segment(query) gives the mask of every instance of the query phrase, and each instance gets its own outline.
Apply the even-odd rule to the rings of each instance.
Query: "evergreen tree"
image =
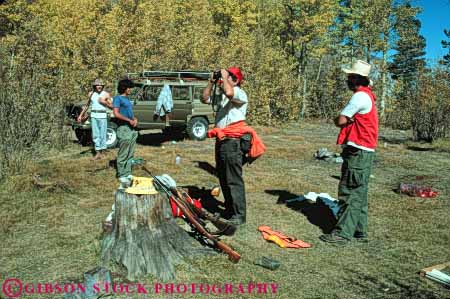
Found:
[[[419,32],[421,25],[420,21],[416,17],[420,10],[418,7],[412,7],[410,1],[407,0],[394,7],[395,17],[394,27],[395,37],[395,44],[394,49],[396,52],[393,56],[393,60],[389,67],[392,77],[397,82],[394,86],[395,100],[394,106],[396,111],[391,115],[393,122],[390,124],[397,128],[404,129],[408,129],[413,125],[415,116],[413,111],[420,101],[420,93],[419,95],[421,81],[419,79],[425,70],[425,61],[424,57],[425,53],[425,39]]]
[[[444,29],[444,33],[449,40],[448,41],[442,40],[441,43],[443,47],[444,48],[448,49],[448,54],[444,55],[442,60],[441,61],[442,64],[445,65],[450,68],[450,30]]]
[[[415,17],[419,11],[419,8],[412,7],[410,1],[407,1],[396,8],[396,20],[394,27],[397,37],[397,41],[394,49],[397,53],[393,55],[393,60],[390,66],[390,70],[394,79],[405,79],[410,80],[417,77],[418,73],[425,65],[425,58],[424,60],[426,42],[423,36],[419,33],[421,26],[421,22]]]

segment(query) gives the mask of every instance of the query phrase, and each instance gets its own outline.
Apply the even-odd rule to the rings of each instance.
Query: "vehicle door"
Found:
[[[206,86],[202,85],[198,86],[193,86],[193,99],[192,104],[193,110],[192,117],[200,116],[208,118],[207,119],[210,124],[214,123],[215,117],[215,112],[213,112],[218,110],[217,104],[214,108],[211,104],[206,104],[202,102],[202,100],[203,92]],[[221,95],[222,94],[220,94],[216,96],[220,99]]]
[[[138,120],[138,125],[139,129],[152,129],[161,128],[165,125],[158,119],[154,120],[154,116],[156,105],[157,99],[159,94],[162,89],[162,85],[143,85],[140,90],[140,94],[136,98],[135,102],[134,111],[135,115]]]
[[[171,126],[172,125],[186,124],[187,116],[192,113],[192,91],[191,86],[176,85],[172,85],[171,88],[174,107],[173,106],[172,116],[170,122]]]

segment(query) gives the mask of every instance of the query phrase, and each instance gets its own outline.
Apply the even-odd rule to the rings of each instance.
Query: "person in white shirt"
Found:
[[[96,153],[92,160],[97,160],[103,157],[103,153],[107,148],[106,144],[107,132],[107,107],[112,108],[111,97],[109,93],[104,90],[104,86],[103,80],[97,79],[92,83],[93,91],[89,92],[89,101],[91,108],[91,112],[90,116],[91,120],[92,137],[94,144],[94,148]],[[78,117],[77,121],[81,122],[83,115],[86,111],[83,111]]]
[[[232,137],[236,134],[225,134],[224,138],[217,138],[215,154],[216,158],[216,169],[225,201],[225,210],[223,216],[235,225],[240,225],[246,223],[246,202],[244,181],[242,175],[242,170],[243,154],[241,150],[240,138]],[[245,123],[248,101],[247,94],[242,90],[240,86],[243,79],[243,75],[240,69],[235,67],[220,70],[223,94],[222,98],[218,105],[215,122],[215,128],[224,129],[228,132],[233,131],[233,133],[238,132]],[[211,103],[211,93],[213,85],[218,83],[212,77],[208,85],[204,90],[202,101],[205,103]]]
[[[361,242],[368,242],[368,185],[373,163],[378,137],[378,118],[376,106],[376,97],[372,90],[369,77],[371,65],[365,61],[357,60],[350,69],[342,69],[347,75],[347,84],[353,95],[347,105],[335,119],[335,125],[341,129],[336,143],[343,146],[341,174],[338,190],[339,210],[337,217],[337,222],[331,233],[320,236],[321,241],[343,245],[348,244],[352,239]]]

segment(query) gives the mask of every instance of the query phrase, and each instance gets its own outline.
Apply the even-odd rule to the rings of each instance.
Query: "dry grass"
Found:
[[[232,264],[222,255],[191,261],[178,267],[176,282],[197,283],[222,283],[274,282],[279,284],[279,293],[271,298],[449,298],[448,291],[435,283],[419,278],[416,272],[421,268],[450,260],[448,248],[450,241],[448,212],[450,207],[448,173],[450,153],[431,150],[422,151],[391,138],[378,151],[370,186],[369,230],[371,242],[367,245],[352,244],[342,248],[329,246],[318,241],[326,216],[314,206],[293,207],[277,203],[289,197],[312,191],[336,194],[340,164],[314,161],[312,154],[321,146],[333,151],[340,151],[334,144],[337,130],[326,124],[306,124],[277,128],[258,128],[268,148],[267,153],[252,165],[244,169],[248,202],[248,223],[232,238],[224,239],[243,255],[238,265]],[[19,277],[22,281],[37,282],[57,281],[61,282],[81,280],[82,273],[99,265],[99,250],[101,234],[101,222],[110,210],[117,183],[114,170],[107,161],[91,162],[85,148],[74,145],[61,154],[30,164],[25,173],[11,178],[1,186],[0,197],[0,282],[9,277]],[[214,164],[212,139],[202,142],[182,141],[175,144],[167,142],[160,146],[138,146],[136,155],[145,158],[155,173],[169,173],[180,185],[211,186],[217,183],[216,177],[198,167],[198,161]],[[311,243],[314,247],[304,250],[286,250],[264,241],[256,229],[263,224]],[[425,180],[441,193],[437,199],[420,200],[396,194],[392,190],[401,181],[416,179],[417,176],[425,176]],[[252,264],[255,258],[263,255],[270,256],[281,261],[281,269],[272,272]],[[54,187],[42,188],[33,181],[33,176],[38,176],[43,185]],[[182,165],[174,165],[176,153],[182,156]],[[393,137],[397,132],[383,130],[383,135]],[[154,278],[146,277],[140,282],[153,283]],[[134,175],[146,175],[140,170],[136,170]],[[256,298],[264,296],[239,296],[245,298]],[[113,151],[108,159],[115,158]],[[120,276],[115,280],[124,281]]]

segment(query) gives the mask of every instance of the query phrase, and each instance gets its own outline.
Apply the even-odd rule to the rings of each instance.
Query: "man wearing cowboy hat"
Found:
[[[91,118],[92,138],[94,143],[94,147],[96,154],[93,158],[93,160],[99,160],[102,156],[102,152],[106,150],[107,124],[107,107],[112,108],[112,105],[110,101],[111,97],[109,93],[103,90],[105,85],[102,80],[97,79],[92,83],[93,91],[89,92],[89,100],[91,107],[91,112],[90,116]],[[84,110],[80,115],[76,121],[81,122],[84,114],[86,111]]]
[[[225,213],[224,217],[228,219],[234,224],[239,225],[246,222],[246,202],[244,181],[242,175],[242,168],[243,156],[240,146],[240,138],[225,136],[222,138],[217,138],[215,154],[216,158],[216,168],[224,197]],[[248,103],[247,94],[240,87],[243,77],[241,70],[237,67],[232,67],[227,70],[222,68],[220,71],[223,84],[222,88],[223,92],[222,99],[219,104],[218,110],[216,114],[215,127],[221,129],[229,128],[232,126],[243,124],[246,118],[247,107]],[[211,103],[210,98],[213,84],[216,82],[211,78],[208,86],[204,89],[202,101],[205,103]]]
[[[347,84],[353,95],[348,104],[335,120],[336,126],[341,128],[337,141],[343,148],[342,157],[344,161],[341,170],[341,176],[338,189],[339,209],[337,222],[332,232],[321,236],[320,239],[325,242],[339,244],[345,244],[354,238],[356,241],[367,242],[368,210],[368,182],[372,167],[378,136],[378,116],[375,102],[376,98],[371,89],[369,76],[371,65],[358,59],[350,69],[342,69],[347,75]]]

